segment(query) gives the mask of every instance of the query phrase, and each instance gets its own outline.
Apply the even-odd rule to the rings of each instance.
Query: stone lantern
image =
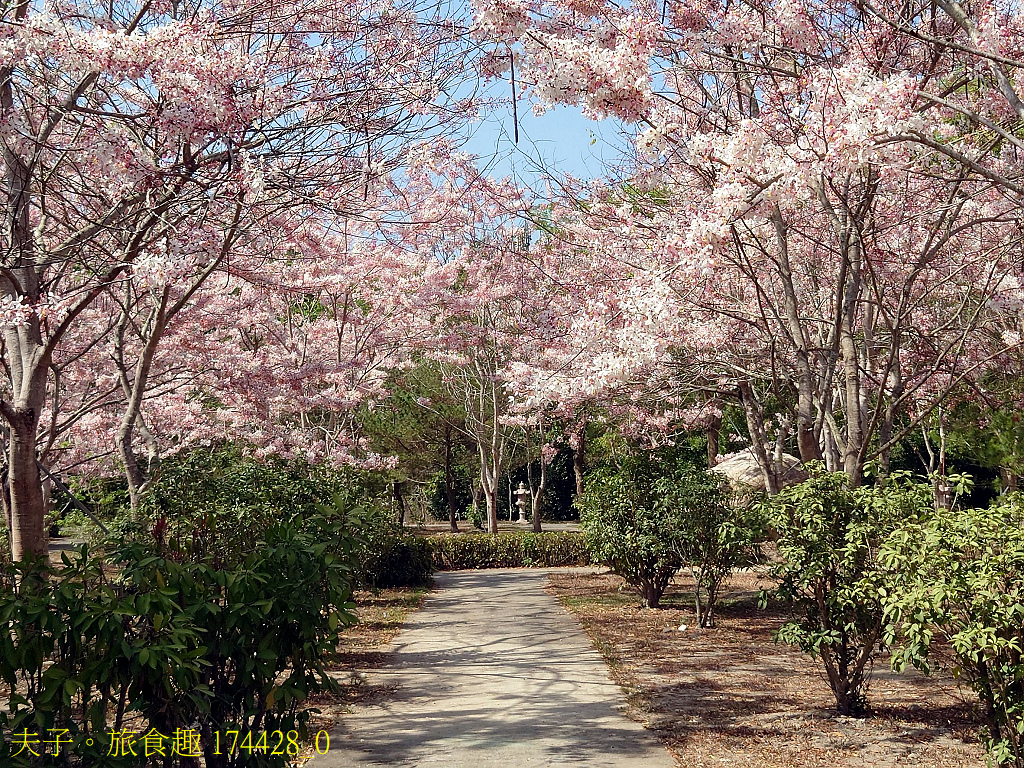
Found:
[[[519,517],[516,522],[522,524],[527,524],[526,510],[531,493],[521,481],[515,492],[517,497],[516,506],[518,509]]]

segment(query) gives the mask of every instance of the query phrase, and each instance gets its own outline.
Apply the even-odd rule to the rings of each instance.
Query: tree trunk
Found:
[[[850,317],[845,318],[840,337],[845,383],[846,447],[843,459],[844,472],[848,475],[852,487],[860,486],[861,476],[860,451],[862,440],[862,427],[860,397],[860,379],[856,345],[852,323],[853,307],[849,311]]]
[[[483,491],[485,500],[487,515],[487,531],[492,534],[498,532],[497,494],[496,489],[483,487]]]
[[[401,487],[403,482],[397,481],[393,482],[393,494],[398,510],[398,521],[400,526],[404,527],[406,519],[406,507]]]
[[[45,513],[45,502],[39,470],[36,461],[36,437],[37,421],[36,412],[31,408],[21,414],[20,424],[11,425],[8,459],[11,496],[11,546],[13,560],[20,561],[32,556],[45,556],[47,545],[44,527]]]
[[[502,466],[502,458],[503,442],[499,440],[498,432],[500,428],[496,417],[490,445],[478,440],[478,451],[480,463],[480,483],[486,504],[487,518],[487,532],[496,533],[498,529],[498,517],[497,496]]]
[[[1016,492],[1018,485],[1018,474],[1012,469],[1008,467],[1000,467],[999,470],[1003,495],[1004,494]]]
[[[146,479],[131,444],[133,424],[123,422],[117,436],[117,447],[123,463],[129,491],[130,508],[134,512],[138,511],[141,500],[141,491]]]
[[[939,454],[938,467],[934,481],[934,502],[936,510],[950,510],[952,501],[951,496],[951,488],[946,478],[946,438],[944,422],[944,413],[941,405],[938,409],[939,429]]]
[[[853,710],[854,698],[846,691],[835,691],[836,705],[836,713],[843,716],[852,716],[855,714]]]
[[[585,453],[586,431],[587,421],[583,420],[577,433],[573,455],[573,467],[576,485],[576,497],[580,496],[583,492],[584,486],[585,464]]]
[[[660,598],[663,590],[658,587],[653,581],[645,581],[641,583],[641,596],[643,608],[658,608],[660,603]]]
[[[546,489],[546,469],[543,455],[541,455],[540,462],[541,466],[540,471],[541,472],[539,485],[536,490],[532,495],[532,504],[531,513],[532,531],[539,533],[542,531],[541,513],[543,504],[543,495]]]
[[[691,567],[691,574],[694,584],[694,590],[695,608],[698,621],[698,625],[701,629],[705,627],[705,617],[706,610],[702,600],[700,586],[700,575],[698,569]]]
[[[791,341],[795,348],[795,362],[797,374],[797,440],[801,461],[806,462],[822,459],[822,454],[814,426],[814,415],[813,394],[814,376],[809,349],[810,343],[800,319],[796,290],[793,283],[788,250],[788,232],[780,210],[776,205],[772,216],[779,248],[779,260],[784,298],[784,309]]]
[[[708,467],[710,468],[715,466],[720,450],[720,435],[722,423],[722,416],[714,416],[707,428],[707,449]]]
[[[975,667],[977,686],[985,709],[985,719],[989,729],[990,736],[993,742],[999,742],[1002,738],[1001,729],[998,715],[995,706],[995,695],[992,688],[988,666],[984,659],[976,662]]]
[[[11,524],[10,528],[12,556],[16,560],[45,555],[47,548],[44,526],[45,507],[36,453],[39,417],[45,402],[45,384],[50,355],[43,340],[38,316],[33,314],[22,326],[8,326],[5,330],[7,369],[10,375],[11,399],[1,403],[3,416],[9,425],[8,448],[8,474]],[[15,302],[35,304],[40,298],[40,269],[36,265],[34,241],[31,228],[29,206],[32,197],[31,170],[26,160],[8,143],[3,148],[4,172],[4,225],[7,242],[4,277],[0,280],[0,292],[4,298]],[[15,103],[11,68],[0,68],[0,118],[14,120]],[[29,2],[18,2],[13,17],[20,22],[28,15]]]
[[[851,487],[858,487],[862,482],[864,429],[861,396],[860,364],[856,334],[856,318],[861,290],[861,256],[859,244],[855,241],[849,243],[844,254],[848,276],[843,296],[839,326],[839,341],[844,381],[846,441],[843,463],[844,471],[848,476]],[[856,234],[848,232],[847,237],[856,239]]]
[[[8,541],[11,542],[12,524],[11,502],[8,465],[9,447],[5,444],[3,449],[2,462],[0,466],[0,496],[2,496],[2,503],[4,515],[4,520],[8,534]]]
[[[170,287],[164,287],[158,303],[151,309],[144,327],[148,334],[131,376],[124,358],[124,338],[129,321],[127,312],[123,315],[115,337],[115,361],[122,391],[126,399],[125,412],[118,430],[116,441],[118,451],[122,459],[129,490],[131,508],[133,512],[137,511],[149,479],[141,467],[133,444],[137,426],[142,424],[142,402],[149,383],[149,376],[158,346],[167,323],[167,309]],[[152,457],[158,454],[155,439],[144,430],[150,438],[147,442],[152,465]],[[148,466],[147,470],[152,473],[153,467]],[[126,306],[130,306],[130,301],[126,298]]]
[[[739,386],[751,440],[751,449],[762,472],[767,492],[771,495],[776,495],[780,489],[778,477],[771,460],[767,453],[765,446],[766,435],[764,427],[764,421],[760,406],[757,402],[752,388],[749,382],[741,381]]]
[[[455,481],[452,464],[452,429],[449,424],[445,430],[445,463],[444,468],[445,474],[444,483],[445,487],[444,489],[448,508],[450,528],[450,532],[458,532],[457,517],[457,513],[454,483]]]
[[[11,378],[12,400],[0,402],[0,409],[9,425],[8,446],[8,478],[10,494],[11,534],[12,557],[16,560],[45,555],[48,547],[44,525],[46,510],[40,473],[37,462],[37,442],[40,415],[45,405],[48,356],[37,317],[33,316],[25,326],[7,328],[6,333],[6,350]],[[22,281],[30,285],[33,292],[38,296],[37,279],[34,269],[17,270]]]
[[[475,521],[480,521],[480,503],[482,492],[482,486],[479,482],[473,484],[472,507],[472,513]]]
[[[833,232],[841,247],[841,256],[837,286],[841,294],[837,295],[833,318],[835,338],[833,352],[839,355],[843,380],[841,388],[844,409],[846,438],[843,444],[843,469],[854,488],[862,483],[864,455],[867,445],[864,434],[863,389],[861,385],[860,370],[861,361],[858,346],[857,316],[862,296],[863,248],[858,227],[850,211],[838,213],[829,198],[824,183],[816,183],[818,201],[830,220]]]

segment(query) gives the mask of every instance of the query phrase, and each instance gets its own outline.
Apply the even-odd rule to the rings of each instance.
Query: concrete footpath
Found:
[[[436,578],[436,589],[398,637],[387,669],[369,675],[372,683],[399,686],[375,705],[356,705],[331,734],[331,751],[310,761],[310,768],[354,768],[360,766],[436,766],[440,768],[538,768],[542,766],[573,766],[579,768],[674,768],[673,760],[654,735],[624,715],[624,694],[610,679],[604,663],[574,618],[544,591],[548,571],[527,569],[440,573]]]

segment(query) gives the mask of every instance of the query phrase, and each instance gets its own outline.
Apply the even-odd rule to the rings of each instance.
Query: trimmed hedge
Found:
[[[433,569],[433,550],[429,539],[415,536],[390,537],[373,547],[367,547],[361,552],[358,577],[361,585],[374,589],[393,587],[416,586],[429,582]]]
[[[537,532],[505,532],[494,534],[437,535],[427,539],[432,546],[434,567],[438,570],[482,569],[487,568],[578,566],[593,564],[582,534],[574,531]]]

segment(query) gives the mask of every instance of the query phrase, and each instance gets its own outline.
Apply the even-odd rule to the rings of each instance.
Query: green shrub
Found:
[[[773,575],[779,582],[776,596],[800,609],[801,619],[784,624],[777,637],[822,660],[840,714],[861,714],[867,710],[866,687],[869,667],[884,627],[880,590],[884,588],[886,573],[876,557],[880,543],[901,521],[919,518],[931,505],[930,487],[891,479],[886,486],[850,488],[846,474],[825,472],[819,463],[807,465],[811,475],[807,481],[787,488],[764,504],[769,523],[777,530],[780,561],[773,568]]]
[[[423,539],[406,534],[389,507],[380,504],[377,499],[363,495],[339,495],[335,499],[334,504],[346,520],[357,541],[357,580],[360,585],[374,589],[380,588],[422,585],[428,581],[433,571],[433,564],[430,547]]]
[[[592,563],[581,533],[568,531],[537,532],[505,532],[494,534],[438,535],[426,539],[432,551],[434,565],[439,570],[450,570],[519,567],[552,567],[586,565]]]
[[[758,541],[763,531],[757,511],[733,507],[731,503],[731,492],[720,476],[685,465],[656,481],[657,504],[666,522],[665,534],[679,559],[690,570],[694,583],[694,595],[698,626],[705,628],[714,626],[719,589],[735,568],[751,564],[759,558]]]
[[[879,558],[891,572],[883,601],[890,626],[886,642],[894,646],[892,664],[897,671],[911,665],[930,672],[932,643],[938,638],[953,650],[956,674],[969,680],[981,702],[988,730],[986,740],[995,763],[1024,768],[1024,563],[1024,499],[1017,495],[990,509],[938,510],[921,521],[913,521],[897,529],[882,546]]]
[[[0,676],[13,693],[7,710],[0,710],[0,764],[7,766],[64,765],[56,754],[46,755],[38,740],[50,738],[67,729],[58,751],[76,755],[72,765],[123,766],[140,764],[139,760],[118,756],[109,757],[101,736],[107,729],[107,718],[113,714],[115,730],[123,727],[124,714],[144,707],[143,694],[156,686],[182,694],[198,688],[200,634],[185,610],[155,584],[142,595],[109,578],[101,564],[84,546],[79,553],[63,553],[64,568],[54,570],[44,562],[18,562],[3,567],[0,595]],[[35,734],[37,759],[15,745],[15,734]],[[197,692],[204,701],[206,692]]]
[[[580,510],[580,521],[587,545],[594,559],[610,568],[638,591],[645,607],[657,607],[664,591],[673,576],[683,564],[669,531],[684,524],[672,519],[682,512],[677,506],[660,504],[657,483],[661,470],[646,456],[629,456],[619,465],[601,467],[588,475],[584,493],[575,501]]]
[[[120,730],[127,712],[143,717],[145,728],[169,735],[180,729],[199,731],[206,766],[287,766],[289,756],[259,752],[214,755],[218,730],[304,732],[309,718],[304,704],[310,693],[334,687],[323,665],[337,643],[339,628],[354,621],[349,600],[354,576],[355,543],[343,520],[327,515],[273,520],[259,537],[250,540],[248,550],[224,555],[206,549],[207,528],[168,537],[166,524],[156,526],[150,542],[128,541],[105,564],[84,548],[57,570],[44,563],[20,563],[4,567],[0,607],[0,676],[16,692],[7,711],[0,711],[0,729],[9,734],[67,729],[75,759],[71,764],[55,757],[31,762],[15,755],[10,736],[0,746],[0,761],[5,765],[53,765],[114,766],[141,765],[139,758],[108,756],[107,718]]]
[[[154,516],[165,515],[170,518],[190,517],[200,511],[206,513],[233,510],[263,510],[275,513],[280,510],[303,515],[315,515],[319,505],[328,504],[340,493],[368,495],[372,477],[354,470],[338,471],[324,465],[312,465],[297,461],[289,462],[273,457],[261,460],[246,454],[239,445],[229,443],[210,450],[195,450],[168,458],[162,463],[158,480],[144,500],[144,508]]]
[[[521,534],[524,538],[524,565],[534,567],[585,566],[593,564],[582,533],[571,531],[552,531],[550,532]]]
[[[406,535],[398,522],[393,501],[380,477],[353,470],[343,471],[274,459],[262,461],[244,455],[237,446],[225,445],[212,452],[196,451],[168,460],[140,515],[133,517],[123,515],[110,527],[119,538],[147,541],[158,526],[164,528],[163,538],[184,548],[191,558],[214,557],[227,560],[246,554],[257,539],[284,514],[310,518],[329,508],[353,536],[357,546],[355,576],[356,584],[373,588],[423,584],[432,572],[430,552],[415,539]]]
[[[433,551],[429,541],[425,538],[409,535],[388,537],[380,543],[380,550],[369,547],[362,547],[360,553],[359,578],[360,583],[373,589],[422,585],[429,581],[434,569]]]

